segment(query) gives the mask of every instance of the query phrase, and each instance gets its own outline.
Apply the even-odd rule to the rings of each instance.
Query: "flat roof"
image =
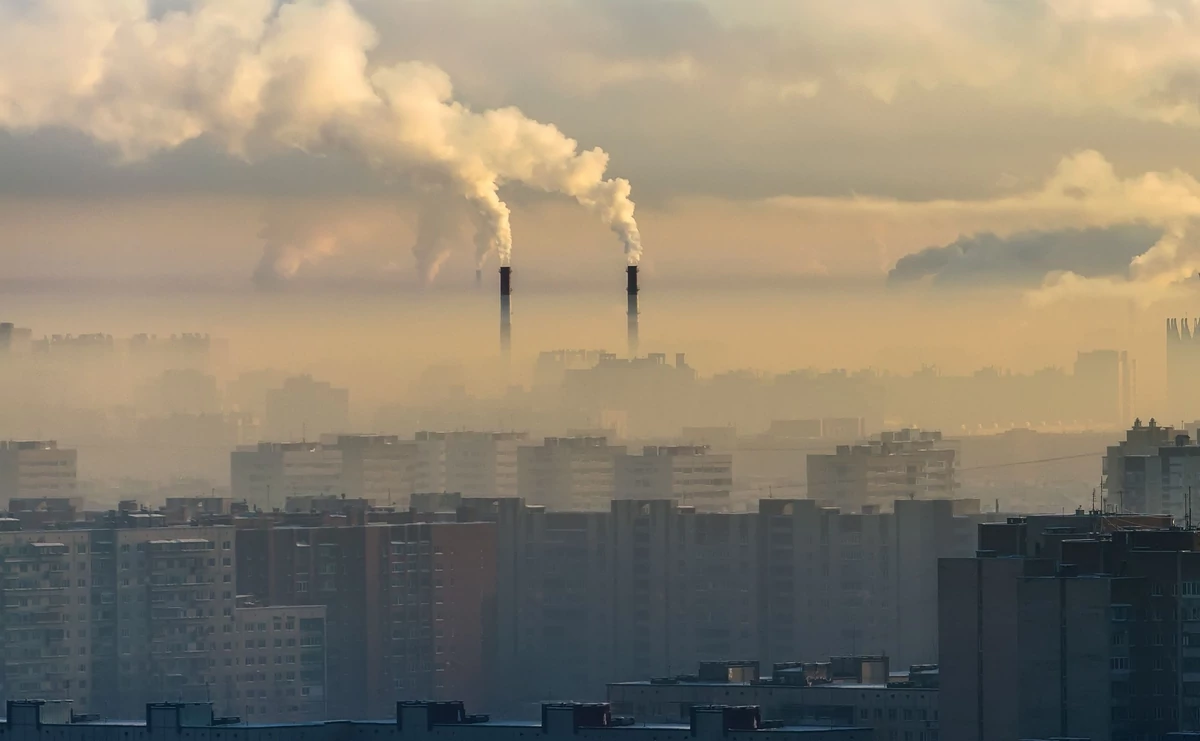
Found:
[[[881,683],[873,684],[865,684],[845,682],[834,682],[809,686],[796,684],[778,684],[767,682],[748,683],[744,682],[696,681],[686,681],[654,682],[647,680],[630,681],[607,683],[609,687],[632,686],[678,687],[710,687],[719,688],[724,687],[780,689],[843,689],[905,691],[930,691],[938,688],[904,687],[896,687]]]
[[[184,730],[204,728],[234,728],[238,729],[255,728],[269,729],[276,728],[302,728],[351,723],[361,725],[396,726],[395,720],[328,720],[324,721],[281,723],[253,723],[241,722],[208,726],[200,725],[193,726],[185,725]],[[775,732],[818,732],[863,730],[863,726],[789,725],[742,732],[762,733]],[[437,727],[453,727],[528,728],[542,728],[541,722],[536,720],[525,721],[509,720],[458,724],[433,724]],[[65,724],[43,723],[42,726],[88,726],[145,728],[147,723],[143,720],[102,719]],[[627,725],[609,726],[607,730],[635,729],[689,731],[691,727],[686,724],[652,723],[636,723]],[[8,725],[7,719],[0,719],[0,727]],[[740,731],[730,730],[735,733]]]

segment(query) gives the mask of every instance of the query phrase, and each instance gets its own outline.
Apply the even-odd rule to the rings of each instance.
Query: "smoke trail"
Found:
[[[359,247],[379,242],[387,225],[375,215],[361,210],[329,204],[315,209],[302,210],[289,206],[285,203],[266,209],[263,215],[263,225],[259,233],[265,247],[252,276],[255,285],[264,289],[276,288],[294,278],[305,266],[317,264],[348,247]]]
[[[418,275],[425,284],[430,284],[436,277],[442,265],[450,255],[451,246],[448,242],[456,236],[457,226],[454,212],[443,193],[430,193],[423,198],[418,216],[415,241],[412,250],[415,258]]]
[[[348,153],[377,168],[399,173],[421,170],[446,178],[473,206],[487,236],[479,240],[505,264],[511,259],[512,239],[509,210],[497,193],[501,185],[515,183],[570,196],[596,213],[621,238],[630,262],[639,260],[641,248],[628,181],[604,178],[609,157],[600,149],[584,150],[553,126],[531,120],[514,107],[476,113],[454,100],[450,79],[441,69],[415,61],[381,68],[370,64],[368,53],[377,42],[375,31],[343,0],[293,0],[275,8],[274,0],[195,0],[187,10],[152,15],[146,0],[34,0],[0,6],[0,128],[23,132],[51,126],[74,129],[116,149],[124,160],[138,160],[203,136],[246,158],[265,150],[294,148],[315,153]],[[284,278],[305,260],[295,255],[326,253],[331,247],[290,247],[267,244],[273,263],[261,274]]]
[[[307,235],[284,236],[271,234],[271,230],[265,229],[260,235],[264,238],[264,251],[253,273],[253,281],[258,287],[266,289],[277,287],[293,278],[303,265],[315,263],[338,251],[338,241],[332,233],[324,232]]]

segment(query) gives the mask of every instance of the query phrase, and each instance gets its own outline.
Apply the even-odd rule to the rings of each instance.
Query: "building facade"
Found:
[[[517,482],[518,495],[529,503],[545,505],[557,510],[604,510],[614,495],[616,459],[627,452],[625,447],[610,445],[605,437],[574,437],[570,438],[546,438],[541,446],[523,446],[518,449]]]
[[[240,590],[267,605],[323,605],[327,611],[328,669],[328,712],[333,717],[381,717],[397,696],[440,698],[469,697],[483,707],[488,704],[489,657],[493,651],[496,590],[495,529],[491,523],[427,523],[313,527],[244,527],[239,530],[238,582]]]
[[[343,454],[339,448],[326,446],[316,442],[277,443],[266,442],[251,446],[243,446],[231,453],[231,497],[267,511],[283,507],[288,497],[337,497],[344,493]]]
[[[42,441],[0,441],[0,500],[6,508],[12,499],[70,498],[75,496],[77,485],[77,450],[60,448],[55,440]]]
[[[720,510],[729,507],[733,483],[733,455],[712,453],[707,446],[646,446],[641,455],[623,455],[616,458],[613,498],[642,500],[671,499],[705,510]]]
[[[858,510],[865,506],[889,506],[894,500],[952,498],[957,488],[956,471],[957,451],[948,441],[944,441],[940,432],[906,429],[893,432],[884,432],[877,438],[862,444],[837,446],[835,454],[808,454],[807,459],[807,489],[809,498],[833,506],[849,510]]]
[[[1193,490],[1200,498],[1200,445],[1184,431],[1158,425],[1152,418],[1147,426],[1136,420],[1133,427],[1126,431],[1126,439],[1117,445],[1108,447],[1102,463],[1102,486],[1105,507],[1121,512],[1140,512],[1169,514],[1181,522],[1187,521]]]
[[[1108,741],[1160,738],[1173,731],[1200,731],[1200,649],[1193,648],[1192,626],[1200,626],[1200,541],[1194,531],[1171,529],[1132,529],[1152,522],[1126,522],[1108,529],[1055,525],[1047,528],[1032,519],[982,526],[980,556],[945,560],[940,563],[941,664],[944,732],[947,738],[995,741],[1069,737]],[[1130,518],[1104,517],[1121,523]]]

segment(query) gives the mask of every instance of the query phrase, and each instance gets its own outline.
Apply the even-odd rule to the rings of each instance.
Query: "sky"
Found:
[[[18,294],[91,291],[175,293],[467,288],[479,263],[491,274],[510,249],[522,289],[543,291],[606,290],[627,261],[640,261],[650,286],[795,287],[921,310],[914,297],[950,296],[964,314],[984,310],[974,290],[1029,320],[1040,311],[1105,310],[1109,335],[1136,309],[1155,339],[1165,312],[1187,308],[1199,283],[1196,220],[1200,200],[1200,1],[1181,0],[588,0],[0,0],[0,291]]]

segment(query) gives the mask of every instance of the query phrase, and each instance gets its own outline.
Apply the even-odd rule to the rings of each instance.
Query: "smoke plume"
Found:
[[[361,247],[378,242],[386,228],[385,224],[371,214],[359,210],[338,208],[332,204],[324,208],[303,212],[284,206],[267,209],[263,215],[263,226],[259,233],[265,247],[252,276],[256,286],[263,289],[275,288],[290,281],[307,265],[315,265],[349,247]]]
[[[22,132],[51,126],[77,130],[118,151],[124,160],[138,160],[204,136],[238,156],[252,157],[264,151],[294,148],[318,154],[345,153],[391,173],[427,172],[447,180],[477,211],[483,260],[494,251],[503,264],[511,260],[512,238],[508,208],[498,191],[507,182],[569,196],[599,215],[621,239],[630,262],[637,262],[642,250],[627,180],[605,178],[609,156],[600,149],[583,150],[554,126],[531,120],[514,107],[475,112],[454,100],[450,78],[439,68],[415,61],[384,67],[371,65],[368,54],[377,42],[375,31],[343,0],[296,0],[277,7],[273,0],[194,0],[185,11],[152,12],[146,0],[35,0],[0,5],[0,128]],[[336,248],[320,240],[287,245],[269,240],[258,275],[284,279],[305,263]]]
[[[1050,274],[1069,271],[1083,277],[1129,277],[1131,262],[1151,249],[1163,235],[1163,229],[1141,224],[1123,224],[1105,228],[1074,229],[1022,232],[1005,237],[989,232],[960,237],[949,244],[927,248],[901,258],[888,274],[888,284],[895,285],[931,278],[935,285],[986,285],[991,284],[1038,285]]]
[[[423,198],[418,216],[415,241],[412,249],[419,277],[426,284],[432,283],[445,261],[450,255],[453,240],[457,237],[458,227],[454,210],[442,193],[430,193]]]

